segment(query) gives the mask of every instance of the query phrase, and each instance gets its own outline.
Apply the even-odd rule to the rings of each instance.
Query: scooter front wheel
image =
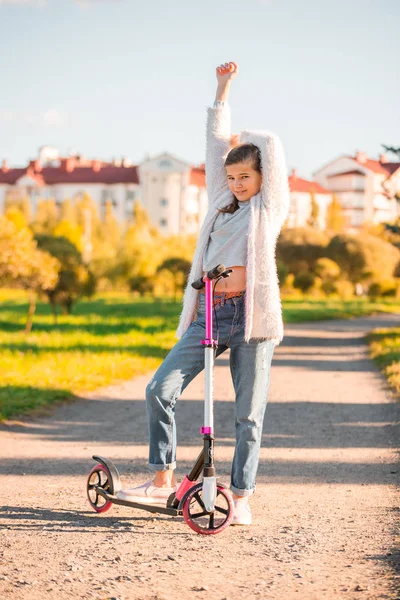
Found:
[[[203,500],[202,482],[192,487],[187,495],[183,505],[183,513],[184,519],[188,526],[197,533],[205,535],[213,535],[223,532],[230,524],[233,517],[233,502],[230,493],[222,486],[217,485],[217,496],[214,509],[211,513],[207,511]]]
[[[101,513],[105,512],[111,508],[112,502],[106,499],[98,493],[97,488],[101,488],[107,492],[112,493],[112,478],[107,468],[102,464],[97,464],[92,469],[89,474],[87,481],[87,495],[90,505],[96,512]]]

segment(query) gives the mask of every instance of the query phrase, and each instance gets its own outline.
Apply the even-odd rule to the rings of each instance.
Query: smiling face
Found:
[[[241,162],[226,166],[227,179],[229,188],[239,201],[248,201],[259,192],[262,184],[262,175],[259,171],[255,170],[249,162]]]

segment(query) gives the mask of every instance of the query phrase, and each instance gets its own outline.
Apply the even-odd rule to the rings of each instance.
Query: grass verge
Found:
[[[386,377],[389,383],[397,394],[400,394],[400,328],[391,328],[389,329],[378,329],[370,333],[367,337],[369,344],[370,354]]]
[[[23,333],[27,309],[27,301],[23,292],[0,290],[0,420],[41,408],[83,392],[131,378],[156,368],[176,341],[175,332],[181,307],[180,303],[156,301],[149,299],[135,299],[126,295],[112,294],[78,302],[71,316],[59,316],[58,323],[54,324],[49,305],[39,302],[32,332],[28,335]],[[373,303],[361,298],[353,301],[300,299],[283,300],[284,321],[290,323],[339,318],[349,318],[374,313],[379,311],[400,312],[400,302],[389,301]]]

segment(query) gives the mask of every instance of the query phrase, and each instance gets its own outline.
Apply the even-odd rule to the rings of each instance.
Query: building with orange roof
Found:
[[[314,175],[317,182],[336,195],[343,209],[347,229],[356,231],[366,222],[376,223],[385,222],[393,222],[399,215],[398,203],[396,197],[400,195],[400,162],[390,162],[385,154],[381,154],[378,160],[369,158],[364,152],[357,152],[354,156],[342,155],[315,171]]]
[[[0,214],[4,212],[6,198],[30,197],[33,215],[39,198],[54,198],[60,205],[64,199],[76,199],[86,192],[94,199],[101,217],[108,201],[112,202],[116,216],[122,224],[132,219],[134,202],[139,198],[147,211],[151,221],[164,235],[179,234],[198,234],[208,208],[204,164],[196,167],[168,153],[146,158],[140,165],[135,166],[125,159],[108,162],[85,158],[77,154],[60,158],[55,148],[43,147],[40,151],[38,157],[23,168],[10,168],[5,160],[0,167]],[[316,225],[322,230],[326,228],[326,213],[334,193],[343,207],[347,229],[356,231],[367,221],[374,223],[394,221],[398,215],[396,195],[400,196],[400,163],[389,161],[383,153],[377,161],[367,157],[365,153],[359,152],[354,156],[343,155],[335,159],[315,172],[315,182],[302,178],[293,169],[289,176],[289,184],[291,192],[291,204],[286,227],[303,227],[309,223],[313,197],[318,205],[319,211]]]
[[[321,185],[315,181],[310,181],[299,177],[295,169],[292,169],[289,178],[289,185],[291,196],[291,200],[288,217],[286,223],[286,227],[302,227],[307,226],[311,215],[312,201],[313,196],[318,205],[319,211],[317,221],[317,227],[323,230],[326,226],[326,218],[327,208],[332,200],[332,193]]]
[[[5,160],[0,167],[0,214],[4,212],[6,199],[19,199],[26,196],[30,198],[33,215],[39,199],[54,198],[59,205],[65,199],[77,199],[85,193],[89,194],[97,205],[100,216],[103,214],[107,201],[111,201],[114,207],[114,213],[120,222],[127,222],[132,218],[134,201],[139,198],[148,212],[152,223],[158,227],[163,234],[198,233],[207,209],[207,201],[204,165],[195,167],[167,153],[146,160],[138,166],[132,165],[125,159],[108,162],[97,160],[90,160],[78,155],[60,158],[54,150],[45,147],[40,151],[37,159],[31,161],[25,168],[10,168]]]

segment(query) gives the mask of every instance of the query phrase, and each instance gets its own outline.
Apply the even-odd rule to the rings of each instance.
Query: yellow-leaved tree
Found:
[[[56,226],[53,233],[54,237],[61,237],[65,238],[71,242],[81,253],[82,249],[82,232],[80,227],[67,219],[62,219]]]
[[[135,203],[133,212],[134,222],[130,225],[126,231],[124,239],[122,255],[117,269],[118,275],[127,280],[132,291],[136,291],[142,295],[153,290],[157,268],[161,261],[160,252],[161,237],[157,229],[151,225],[147,212],[138,200]]]
[[[339,233],[343,232],[345,224],[345,219],[342,207],[336,195],[333,193],[331,203],[327,206],[326,221],[326,229],[332,232]]]
[[[39,200],[35,216],[31,226],[35,234],[52,234],[58,222],[58,208],[53,197],[49,199],[41,199]]]
[[[314,192],[310,192],[310,214],[309,218],[307,222],[309,226],[316,228],[320,227],[319,226],[319,219],[320,209],[318,204],[316,200],[315,194]]]
[[[6,211],[5,215],[9,221],[13,222],[17,230],[20,230],[28,226],[28,222],[24,214],[20,209],[15,206],[10,206]]]
[[[31,330],[38,292],[53,288],[57,282],[60,265],[59,261],[45,252],[38,250],[32,233],[28,227],[18,229],[14,223],[5,216],[0,216],[0,283],[4,285],[12,285],[28,291],[29,301],[29,306],[25,330],[28,334]]]

